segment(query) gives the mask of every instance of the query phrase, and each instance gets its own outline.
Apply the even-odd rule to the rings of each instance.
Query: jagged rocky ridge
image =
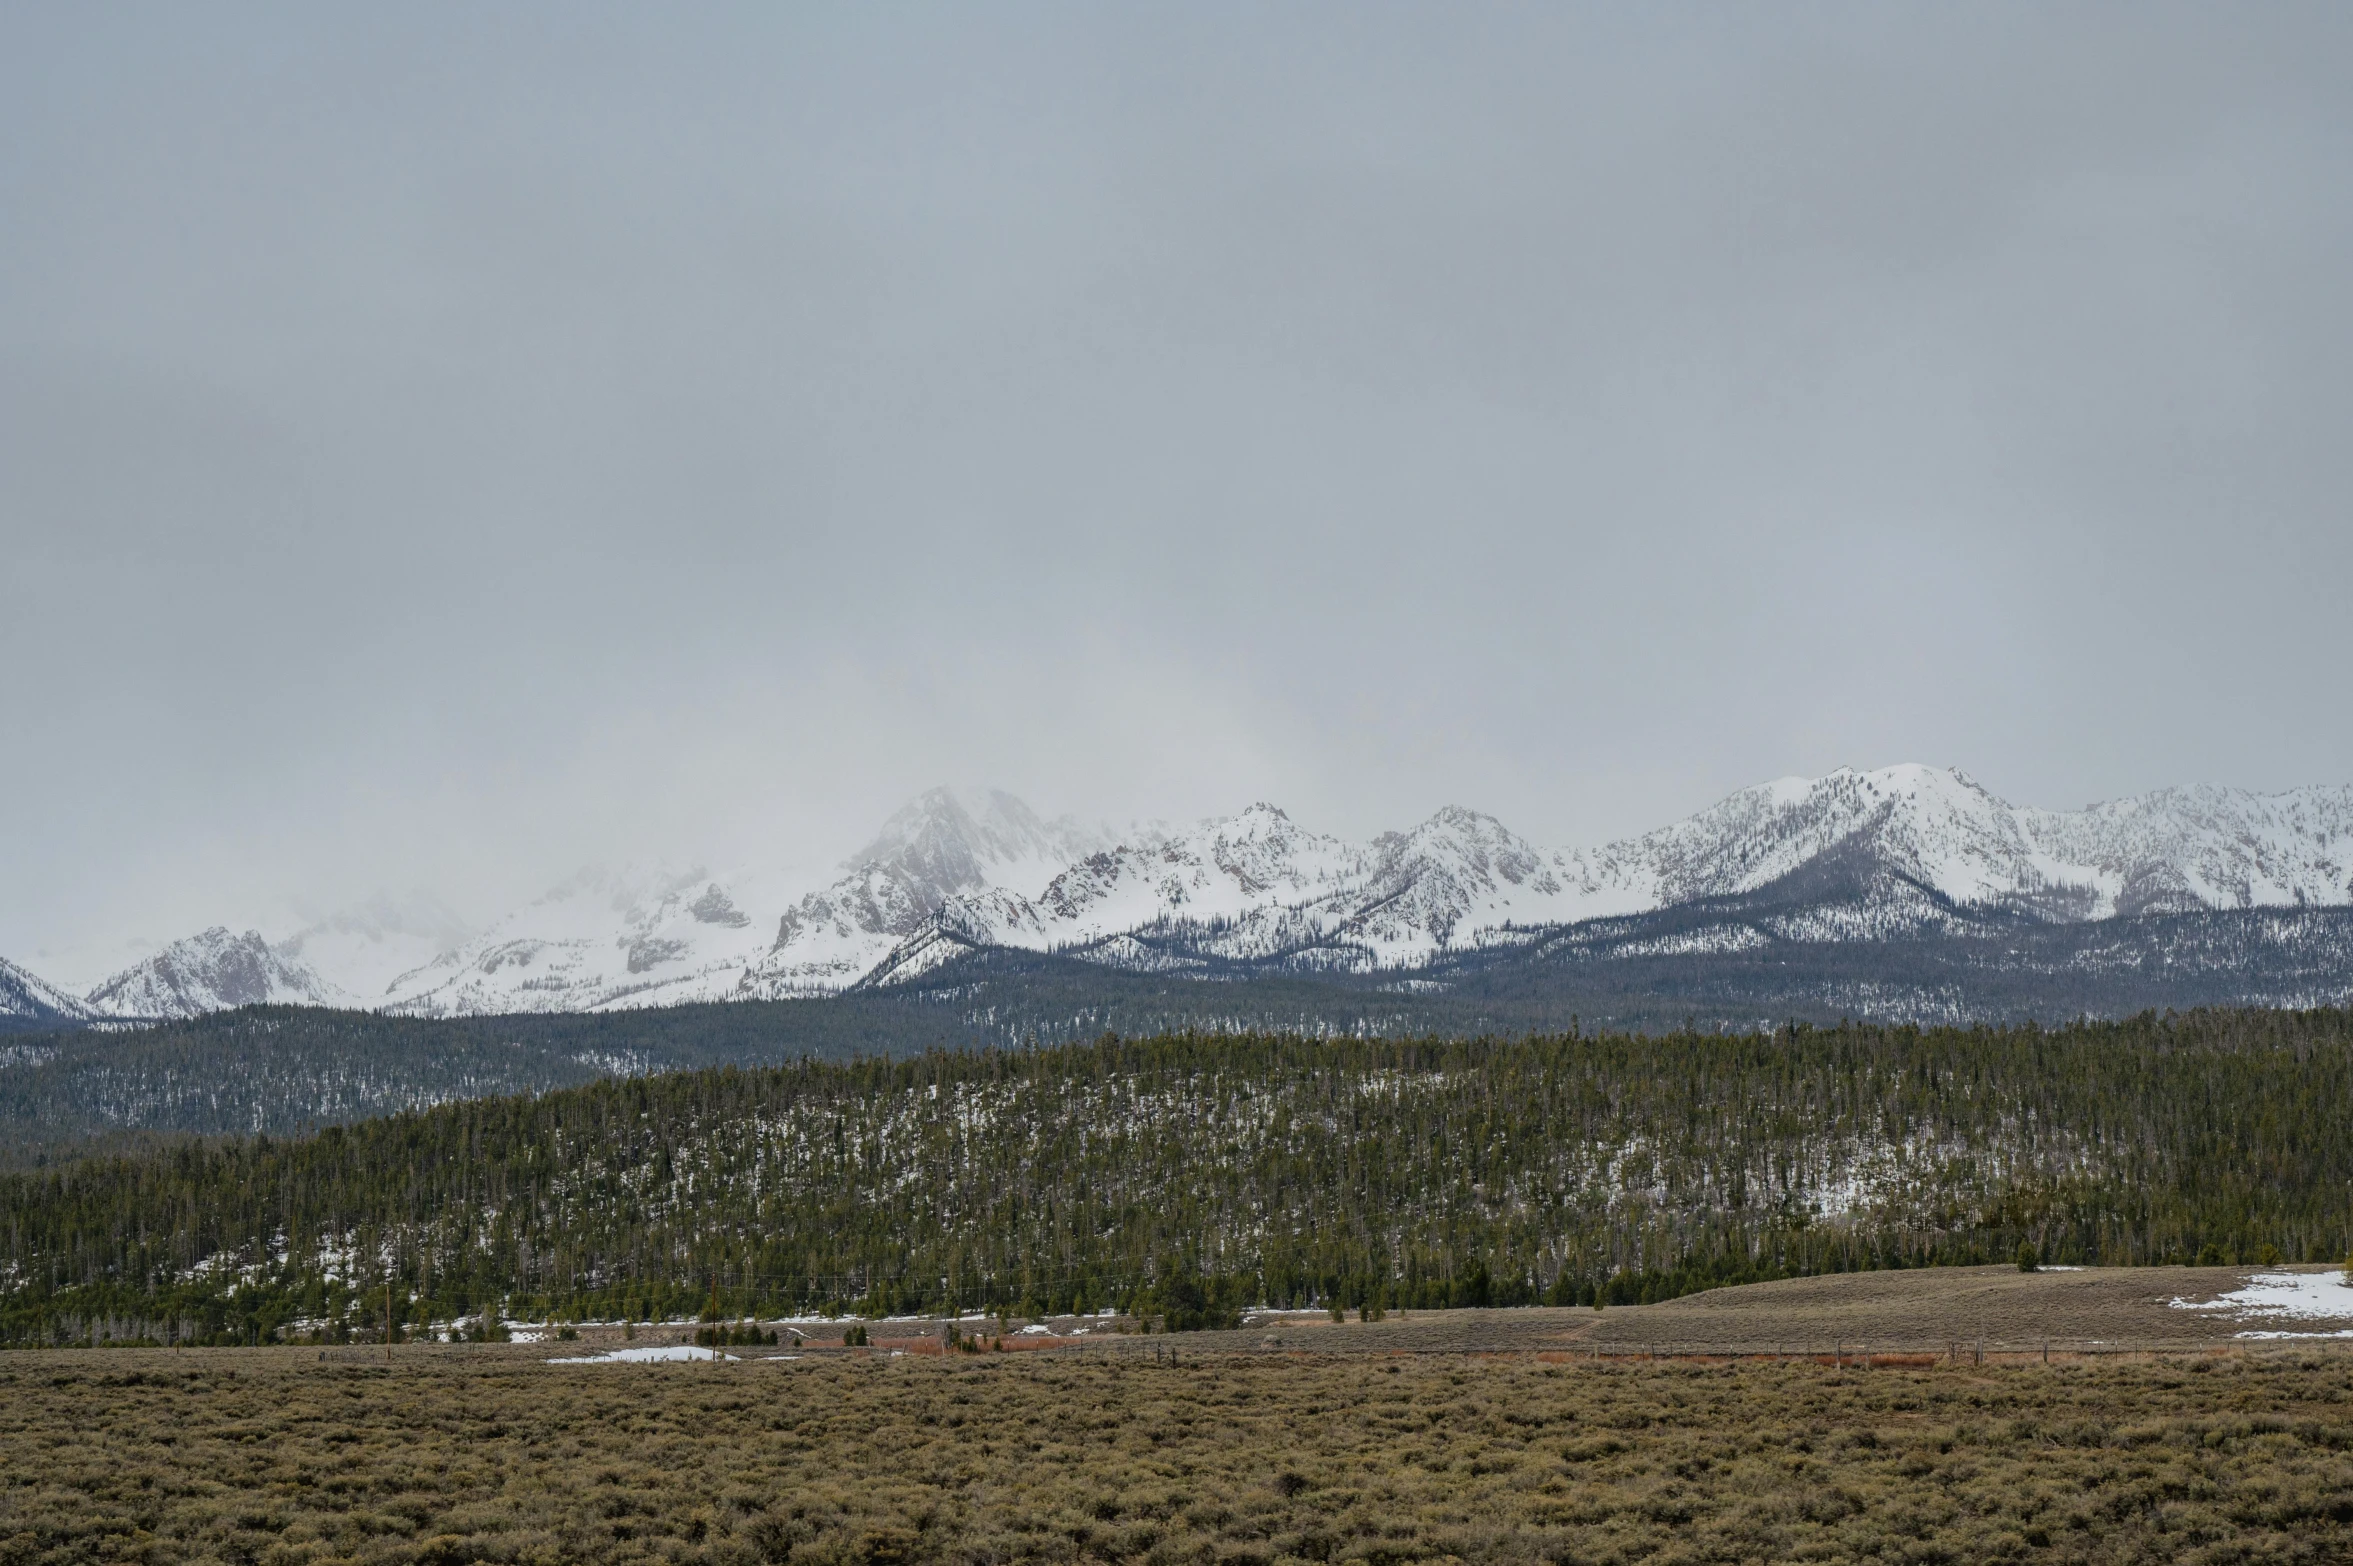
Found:
[[[136,1018],[181,1017],[254,1004],[349,1005],[349,997],[298,958],[273,948],[256,930],[237,934],[218,926],[167,945],[161,952],[97,986],[87,997],[87,1006],[99,1016]]]
[[[1956,771],[1903,767],[1762,785],[1678,825],[1597,850],[1546,853],[1489,817],[1456,807],[1360,849],[1304,831],[1269,805],[1159,841],[1094,856],[1059,876],[1034,900],[991,895],[950,899],[924,928],[869,970],[866,986],[911,982],[963,953],[992,946],[1053,950],[1127,969],[1222,974],[1237,968],[1356,973],[1462,966],[1489,955],[1578,942],[1580,929],[1624,957],[1628,941],[1652,939],[1680,956],[1718,955],[1770,944],[1845,944],[2220,911],[2353,905],[2353,789],[2312,789],[2271,797],[2213,788],[2176,790],[2071,814],[2010,807]],[[1674,911],[1707,916],[1672,935],[1604,937],[1608,924]]]
[[[1759,785],[1681,823],[1597,849],[1545,851],[1479,812],[1449,807],[1414,828],[1357,845],[1308,830],[1270,804],[1185,829],[1103,830],[1041,819],[1011,795],[934,790],[902,809],[832,883],[813,890],[777,874],[651,869],[589,873],[389,982],[350,983],[306,963],[301,951],[210,931],[99,987],[89,1005],[112,1016],[185,1015],[246,1000],[312,1000],[424,1016],[625,1009],[690,1001],[804,997],[909,984],[977,951],[1051,952],[1114,970],[1230,979],[1263,972],[1396,977],[1399,984],[1455,984],[1498,964],[1730,960],[1769,949],[1850,975],[1846,988],[1868,1000],[1870,960],[1815,949],[1986,940],[1984,960],[2058,962],[2048,932],[2182,915],[2353,906],[2353,788],[2311,788],[2273,796],[2199,786],[2064,813],[2009,805],[1955,770],[1902,766]],[[2294,965],[2281,993],[2337,1000],[2353,989],[2353,975],[2331,958]]]

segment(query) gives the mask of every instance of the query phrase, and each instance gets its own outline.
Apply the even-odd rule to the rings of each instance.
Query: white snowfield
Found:
[[[2273,1322],[2271,1329],[2254,1329],[2237,1334],[2244,1338],[2330,1337],[2353,1336],[2353,1289],[2338,1270],[2323,1272],[2282,1272],[2257,1274],[2239,1289],[2202,1303],[2176,1298],[2168,1303],[2179,1309],[2227,1314],[2237,1320]],[[2334,1331],[2298,1330],[2287,1323],[2324,1323],[2339,1328]]]
[[[930,791],[905,807],[826,885],[780,869],[715,875],[696,867],[587,872],[470,938],[415,912],[331,920],[279,943],[208,930],[106,981],[79,1004],[106,1016],[179,1016],[255,1000],[313,1001],[427,1016],[620,1009],[694,1001],[817,995],[911,979],[981,944],[1055,952],[1124,967],[1181,969],[1227,958],[1368,970],[1413,967],[1444,952],[1524,939],[1525,930],[1757,892],[1794,875],[1868,866],[1868,898],[1793,906],[1776,927],[1786,939],[1865,940],[1950,917],[1939,901],[2071,922],[2145,913],[2353,904],[2353,787],[2315,787],[2272,796],[2214,787],[2176,789],[2068,813],[2009,805],[1956,770],[1909,765],[1757,785],[1683,822],[1595,849],[1543,850],[1482,813],[1451,806],[1411,829],[1358,844],[1313,832],[1268,803],[1177,831],[1151,825],[1120,832],[1042,818],[1005,792]],[[393,974],[391,958],[435,951]]]

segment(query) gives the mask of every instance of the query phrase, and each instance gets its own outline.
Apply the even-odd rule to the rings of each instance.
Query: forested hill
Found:
[[[288,1135],[450,1101],[565,1088],[606,1076],[960,1050],[1170,1031],[1344,1033],[1389,1036],[1541,1031],[1568,1025],[1574,1013],[1543,995],[1486,999],[1393,993],[1280,974],[1226,984],[1165,975],[1117,973],[1040,953],[976,953],[932,986],[820,998],[699,1004],[600,1014],[552,1013],[425,1019],[311,1007],[255,1006],[131,1030],[19,1034],[0,1041],[0,1169],[78,1157],[92,1145],[220,1133]]]
[[[363,1330],[392,1297],[411,1322],[477,1313],[647,1317],[713,1304],[734,1311],[1149,1303],[1201,1317],[1243,1300],[1430,1304],[1652,1297],[1734,1277],[2008,1258],[2025,1241],[2056,1260],[2335,1259],[2353,1239],[2353,1142],[2342,1130],[2353,1087],[2353,1013],[2216,1012],[2047,1029],[1787,1028],[1773,1035],[1561,1036],[1512,1042],[1177,1037],[608,1080],[544,1095],[450,1104],[297,1139],[204,1143],[0,1178],[0,1333],[21,1342],[96,1334],[252,1338]]]

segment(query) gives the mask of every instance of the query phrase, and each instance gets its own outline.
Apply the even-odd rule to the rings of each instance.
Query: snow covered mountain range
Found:
[[[1127,970],[1349,972],[1413,969],[1451,955],[1525,943],[1532,931],[1778,891],[1775,938],[1850,943],[1997,918],[2051,924],[2218,910],[2353,905],[2353,787],[2310,788],[2274,795],[2196,786],[2064,813],[2007,805],[1958,771],[1909,765],[1758,785],[1678,824],[1592,850],[1539,849],[1484,814],[1451,806],[1415,827],[1359,844],[1315,833],[1266,803],[1191,827],[1109,830],[1043,819],[1007,793],[935,790],[906,805],[829,885],[774,873],[651,868],[586,873],[471,936],[450,919],[383,908],[315,926],[279,943],[218,928],[176,943],[77,998],[0,963],[0,1019],[176,1017],[266,999],[434,1016],[621,1009],[681,1002],[821,995],[906,981],[977,947],[1052,951]]]

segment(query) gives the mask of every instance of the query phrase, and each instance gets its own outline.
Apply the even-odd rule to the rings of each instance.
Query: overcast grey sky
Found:
[[[58,6],[0,10],[0,954],[269,917],[283,902],[427,886],[479,918],[589,859],[837,855],[933,781],[995,781],[1052,810],[1193,817],[1271,798],[1311,825],[1361,836],[1460,801],[1553,845],[1655,826],[1765,777],[1906,760],[1959,764],[2009,799],[2058,807],[2200,779],[2260,788],[2353,780],[2353,515],[2353,7],[906,7]]]

